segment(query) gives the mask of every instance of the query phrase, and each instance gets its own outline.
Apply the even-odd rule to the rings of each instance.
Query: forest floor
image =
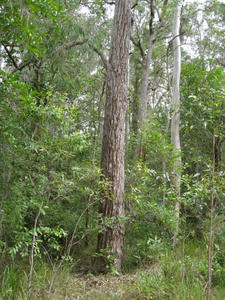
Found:
[[[104,275],[96,276],[92,275],[82,276],[75,276],[69,279],[66,286],[64,286],[63,290],[59,287],[54,290],[50,295],[49,299],[96,299],[94,300],[101,299],[141,299],[135,296],[138,296],[136,295],[132,298],[130,293],[127,293],[127,289],[131,289],[134,284],[138,281],[138,273],[133,274],[129,274],[117,276],[109,275]],[[133,291],[137,290],[135,288]]]
[[[185,255],[181,248],[163,248],[154,255],[154,258],[148,259],[144,258],[138,261],[128,261],[129,256],[124,261],[124,269],[122,274],[118,275],[110,273],[103,275],[96,275],[86,270],[91,270],[89,263],[91,255],[82,250],[82,260],[79,252],[77,259],[60,267],[56,264],[50,264],[41,260],[36,260],[33,276],[31,289],[28,291],[27,286],[27,282],[29,271],[22,262],[15,269],[15,266],[7,268],[3,275],[0,287],[0,299],[57,300],[71,300],[75,299],[90,300],[130,300],[134,299],[167,300],[206,300],[208,262],[207,261],[207,250],[204,245],[193,241],[185,246]],[[213,268],[212,295],[211,300],[225,300],[225,269],[217,263]]]
[[[88,299],[92,300],[119,299],[159,299],[155,294],[153,298],[148,291],[148,289],[144,290],[141,281],[148,275],[149,271],[148,269],[143,269],[136,272],[125,274],[119,276],[111,275],[112,274],[104,275],[99,275],[97,276],[90,274],[83,276],[79,276],[71,275],[64,279],[62,284],[61,280],[58,278],[54,285],[54,287],[50,293],[42,290],[36,290],[37,294],[33,297],[36,299],[55,299],[59,300],[64,299]],[[151,267],[151,275],[154,271]],[[162,293],[160,291],[158,296]]]
[[[159,300],[164,299],[179,300],[183,299],[194,300],[201,300],[205,299],[206,285],[196,277],[196,282],[189,282],[190,278],[184,282],[180,281],[176,278],[176,274],[170,274],[171,278],[166,281],[166,275],[159,265],[154,265],[150,267],[147,266],[134,272],[118,276],[107,274],[109,275],[100,275],[96,276],[91,274],[85,275],[65,274],[63,271],[60,275],[58,273],[51,292],[47,292],[46,289],[37,289],[32,299],[61,300],[77,299],[100,300],[123,299],[127,300],[134,299],[157,299]],[[212,291],[212,300],[225,300],[225,293],[223,289],[219,288],[214,288]]]

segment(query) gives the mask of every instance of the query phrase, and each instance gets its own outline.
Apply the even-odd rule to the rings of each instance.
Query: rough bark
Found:
[[[120,221],[124,216],[124,182],[125,178],[124,171],[125,141],[125,123],[126,105],[128,94],[129,58],[129,51],[131,11],[130,0],[118,0],[115,4],[115,8],[114,21],[111,46],[107,70],[107,75],[106,98],[103,134],[101,165],[103,179],[106,184],[107,191],[104,193],[102,202],[99,211],[101,218],[100,227],[101,225],[101,231],[98,235],[97,253],[106,252],[111,255],[112,263],[117,272],[121,270],[121,265],[123,252],[124,236],[124,224]],[[100,268],[104,271],[109,261],[104,254],[100,259]]]
[[[176,194],[175,212],[176,220],[176,226],[173,239],[174,244],[178,243],[177,242],[177,238],[179,226],[180,198],[181,173],[182,164],[180,153],[181,148],[180,145],[180,135],[179,131],[180,117],[180,84],[181,62],[181,49],[180,38],[179,34],[180,30],[181,5],[178,3],[175,9],[174,15],[173,28],[173,43],[174,63],[173,76],[172,97],[172,101],[171,106],[172,110],[171,131],[171,142],[174,148],[174,163],[171,176],[171,182]]]

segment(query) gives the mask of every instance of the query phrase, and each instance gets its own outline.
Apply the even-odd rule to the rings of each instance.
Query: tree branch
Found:
[[[141,54],[142,59],[144,60],[145,56],[145,55],[144,51],[140,42],[140,40],[137,41],[139,42],[135,41],[135,39],[131,36],[130,38],[132,42],[139,50]]]
[[[180,36],[184,35],[186,32],[184,32],[186,31],[182,32],[177,35],[176,35],[172,38],[171,39],[168,43],[169,44],[170,44],[174,41],[173,40]]]
[[[62,47],[59,47],[58,51],[60,52],[64,50],[69,50],[74,47],[80,45],[82,45],[87,41],[83,40],[75,40],[73,41],[61,46]]]
[[[168,0],[164,0],[163,5],[162,11],[160,15],[158,8],[157,8],[155,4],[155,9],[157,13],[159,20],[159,25],[157,29],[157,32],[163,27],[165,26],[164,22],[162,18],[162,16],[166,10],[167,8]]]
[[[136,2],[132,5],[131,10],[133,10],[138,4],[138,0],[136,0]]]
[[[107,70],[108,66],[108,60],[102,51],[98,49],[94,46],[89,43],[88,45],[95,51],[93,52],[96,52],[101,59],[103,63],[106,70]]]
[[[74,40],[76,41],[72,41],[60,47],[58,50],[60,52],[64,50],[69,50],[74,47],[85,44],[88,41],[86,40]],[[108,64],[108,60],[107,59],[101,50],[99,50],[94,46],[92,44],[88,43],[88,46],[94,50],[99,56],[101,59],[103,63],[105,68],[107,69]]]
[[[12,72],[19,71],[20,71],[31,63],[31,61],[27,61],[23,62],[22,63],[18,65],[16,61],[12,55],[12,54],[7,47],[7,45],[6,47],[3,43],[3,46],[8,56],[16,70],[15,70]]]

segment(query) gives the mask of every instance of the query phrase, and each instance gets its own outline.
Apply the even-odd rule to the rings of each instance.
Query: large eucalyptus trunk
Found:
[[[123,222],[124,216],[124,184],[125,176],[124,172],[125,140],[125,124],[126,104],[128,95],[129,69],[129,51],[131,11],[130,0],[116,0],[115,5],[114,22],[112,36],[111,46],[107,70],[107,75],[106,98],[101,161],[102,174],[105,185],[103,200],[99,211],[101,218],[100,226],[102,231],[98,234],[98,239],[97,252],[104,253],[99,259],[100,263],[97,267],[101,268],[103,272],[108,264],[112,263],[117,272],[121,270],[121,265],[123,252],[124,236],[125,231]]]
[[[181,171],[182,165],[180,153],[181,149],[180,144],[180,135],[179,131],[180,117],[180,84],[181,62],[181,53],[180,34],[179,36],[180,28],[181,6],[178,2],[174,13],[173,30],[173,43],[174,63],[173,76],[172,97],[172,101],[171,106],[172,110],[171,131],[171,142],[174,148],[174,163],[171,176],[171,182],[176,194],[175,212],[176,220],[176,226],[173,240],[175,245],[177,242],[177,238],[179,227],[180,198],[181,175]]]

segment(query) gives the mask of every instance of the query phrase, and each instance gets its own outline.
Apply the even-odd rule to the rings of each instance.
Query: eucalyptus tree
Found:
[[[152,59],[153,47],[155,40],[157,37],[158,31],[163,27],[164,21],[163,19],[168,2],[168,0],[164,0],[161,15],[159,12],[158,7],[156,7],[155,1],[151,0],[150,3],[150,10],[149,29],[149,33],[147,47],[147,51],[144,55],[142,51],[143,58],[143,73],[141,83],[140,105],[139,109],[138,118],[138,125],[139,131],[143,122],[146,120],[147,116],[147,108],[148,90],[148,86],[149,72]],[[157,14],[158,20],[158,24],[154,27],[153,25],[156,12]]]
[[[181,169],[182,165],[180,151],[181,151],[180,140],[180,86],[181,64],[181,54],[180,31],[181,5],[179,2],[178,2],[177,6],[176,6],[174,14],[173,29],[173,49],[174,59],[173,76],[172,97],[172,101],[171,106],[172,110],[171,131],[171,143],[174,148],[174,162],[171,177],[172,185],[174,188],[176,196],[175,210],[176,220],[176,226],[174,234],[174,244],[178,243],[177,242],[178,228],[179,224],[180,202],[181,174]]]
[[[115,9],[111,45],[109,57],[107,65],[106,100],[105,109],[101,161],[102,177],[105,184],[106,188],[99,211],[101,220],[100,219],[101,230],[98,235],[98,240],[97,251],[104,254],[101,260],[102,266],[105,270],[106,264],[110,264],[110,260],[106,258],[110,255],[113,262],[113,266],[117,271],[121,271],[121,266],[123,253],[124,233],[124,185],[125,177],[124,173],[125,145],[125,120],[126,106],[128,94],[129,70],[129,52],[130,38],[131,16],[131,5],[130,0],[118,0],[115,4]],[[108,252],[107,256],[104,251]]]
[[[148,94],[149,90],[149,75],[150,69],[152,62],[152,57],[154,45],[159,35],[166,23],[164,18],[165,18],[166,9],[167,9],[168,0],[163,1],[162,8],[155,0],[146,1],[149,8],[147,12],[147,17],[145,12],[144,15],[142,9],[137,6],[137,10],[133,15],[133,33],[131,39],[136,49],[138,49],[140,56],[139,62],[141,67],[140,74],[141,72],[140,81],[140,86],[138,96],[136,96],[136,104],[135,104],[137,112],[134,111],[134,117],[136,121],[137,125],[137,133],[141,136],[141,129],[143,124],[147,119]],[[136,151],[140,157],[141,147],[141,143],[138,143]],[[136,73],[136,79],[138,76]],[[137,87],[134,89],[137,91]],[[147,27],[145,27],[147,23]]]

